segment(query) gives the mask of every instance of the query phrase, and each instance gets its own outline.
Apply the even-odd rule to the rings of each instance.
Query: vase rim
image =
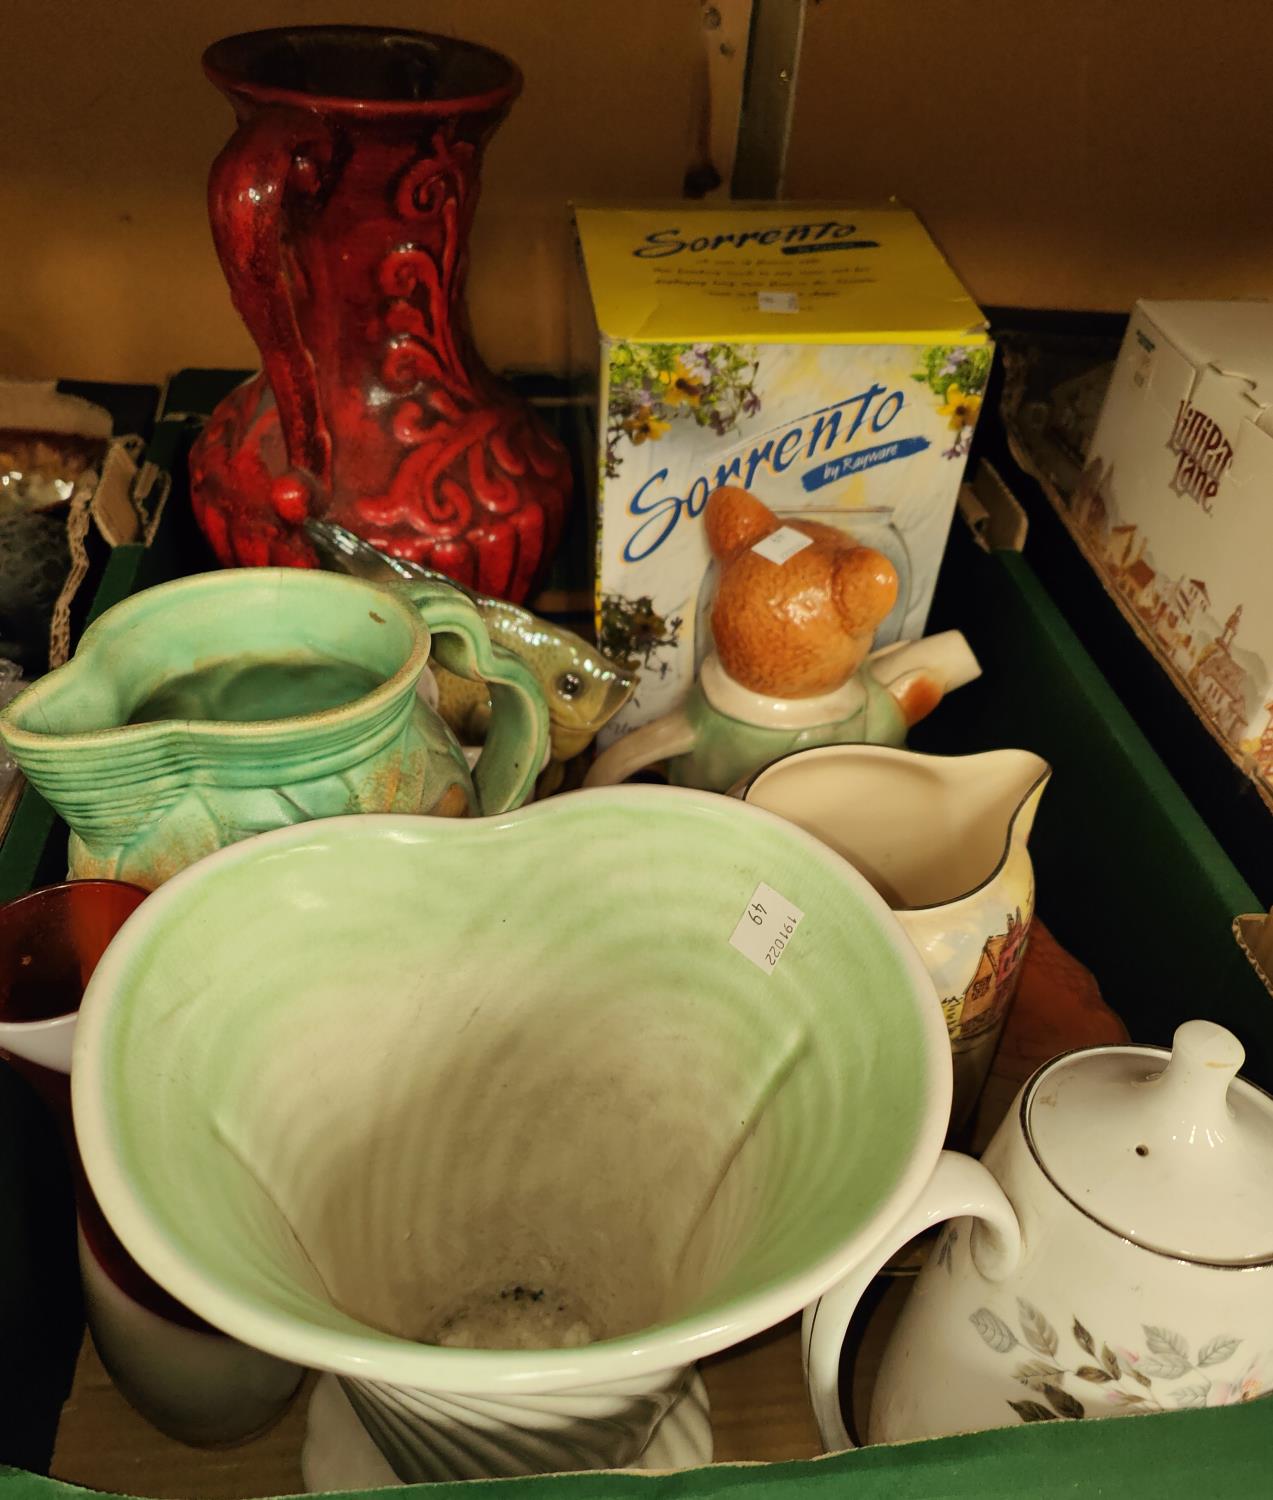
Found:
[[[931,977],[918,953],[869,881],[813,836],[770,813],[709,792],[668,786],[625,785],[597,788],[531,804],[498,817],[453,820],[406,814],[356,814],[296,824],[226,846],[165,881],[94,972],[81,1012],[71,1076],[77,1128],[89,1182],[128,1252],[181,1302],[234,1339],[281,1359],[352,1379],[456,1397],[539,1396],[614,1383],[664,1377],[795,1315],[842,1280],[921,1191],[939,1154],[949,1118],[953,1074],[949,1041]],[[905,1060],[882,1041],[872,1052],[872,1068],[893,1066],[914,1083],[879,1127],[891,1139],[905,1140],[880,1179],[826,1240],[803,1230],[770,1261],[765,1253],[733,1286],[730,1271],[649,1323],[582,1346],[533,1349],[456,1348],[416,1341],[337,1309],[331,1327],[315,1316],[315,1304],[293,1298],[279,1283],[245,1281],[204,1249],[199,1233],[185,1241],[163,1204],[133,1167],[125,1115],[140,1096],[110,1082],[120,1058],[141,1065],[136,1049],[115,1047],[120,1015],[135,1010],[118,998],[154,933],[194,931],[173,915],[203,902],[210,879],[226,891],[236,888],[245,865],[281,873],[300,848],[313,849],[324,864],[352,847],[418,851],[407,858],[430,861],[429,849],[470,850],[475,872],[503,863],[503,848],[523,848],[560,866],[582,839],[594,850],[622,849],[621,835],[651,829],[670,860],[682,849],[710,851],[687,864],[716,889],[719,880],[751,885],[750,862],[737,860],[744,845],[763,864],[772,855],[827,916],[853,913],[828,925],[863,958],[863,976],[893,974],[892,981],[867,979],[883,1027],[904,1011],[914,1048]],[[797,984],[826,996],[807,1014],[838,1014],[843,992],[830,962],[806,968]],[[612,852],[600,864],[616,870],[632,861]],[[882,970],[872,955],[892,955]],[[704,885],[704,910],[715,909]]]
[[[403,28],[335,24],[270,28],[233,34],[211,44],[202,55],[202,66],[209,79],[226,94],[260,104],[280,104],[302,109],[350,113],[368,117],[427,117],[486,112],[506,106],[522,91],[522,72],[510,58],[490,47],[449,36]],[[433,98],[378,97],[343,88],[311,87],[271,79],[266,72],[271,59],[287,42],[349,49],[396,42],[439,57],[457,58],[462,55],[490,72],[487,86],[444,91]]]

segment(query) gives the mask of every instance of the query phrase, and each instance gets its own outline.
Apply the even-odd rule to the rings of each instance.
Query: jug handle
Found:
[[[263,354],[264,370],[276,402],[289,463],[326,488],[330,483],[331,437],[321,408],[315,372],[298,325],[283,241],[284,215],[288,194],[316,195],[321,167],[330,160],[331,146],[325,127],[315,115],[275,107],[244,120],[213,163],[208,184],[208,207],[217,253],[236,309]],[[295,483],[295,476],[283,476],[277,483]]]
[[[841,1353],[848,1326],[864,1292],[892,1255],[914,1237],[943,1220],[968,1216],[983,1220],[989,1228],[984,1266],[979,1258],[978,1269],[997,1280],[1012,1273],[1019,1262],[1023,1245],[1014,1209],[991,1173],[979,1162],[963,1154],[943,1150],[932,1175],[916,1200],[862,1262],[820,1299],[806,1308],[802,1322],[802,1353],[807,1384],[823,1446],[830,1453],[854,1447],[844,1423],[840,1401],[839,1376]]]
[[[387,586],[404,595],[417,609],[433,637],[432,653],[446,670],[466,679],[485,682],[491,693],[491,724],[474,771],[474,782],[481,815],[506,813],[529,799],[548,753],[550,721],[546,701],[533,673],[516,655],[493,643],[478,607],[468,595],[448,583],[422,580]]]

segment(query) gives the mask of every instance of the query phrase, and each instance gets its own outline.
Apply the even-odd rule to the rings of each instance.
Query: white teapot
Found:
[[[1141,1414],[1246,1401],[1273,1389],[1273,1098],[1236,1075],[1245,1055],[1233,1034],[1209,1021],[1190,1021],[1176,1031],[1172,1053],[1148,1046],[1104,1046],[1068,1053],[1044,1065],[1025,1086],[979,1162],[944,1152],[926,1190],[866,1262],[804,1314],[805,1362],[823,1441],[830,1450],[852,1446],[839,1410],[838,1365],[845,1328],[864,1289],[892,1253],[924,1228],[949,1220],[904,1306],[880,1367],[866,1429],[870,1442],[897,1442],[1034,1421]]]

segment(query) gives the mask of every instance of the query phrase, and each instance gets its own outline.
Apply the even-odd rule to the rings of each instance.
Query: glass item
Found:
[[[145,891],[123,882],[75,881],[38,889],[0,907],[0,1049],[56,1109],[64,1107],[76,1016],[86,984],[110,941],[145,897]]]

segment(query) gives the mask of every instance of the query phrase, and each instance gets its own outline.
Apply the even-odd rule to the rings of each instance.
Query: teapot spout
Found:
[[[951,630],[915,641],[899,643],[875,653],[868,659],[867,668],[875,679],[896,701],[908,726],[927,716],[946,694],[974,680],[981,675],[981,667],[961,632]]]
[[[50,1019],[28,1022],[0,1022],[0,1050],[6,1051],[19,1059],[62,1074],[70,1074],[74,1035],[78,1012],[73,1012]]]

